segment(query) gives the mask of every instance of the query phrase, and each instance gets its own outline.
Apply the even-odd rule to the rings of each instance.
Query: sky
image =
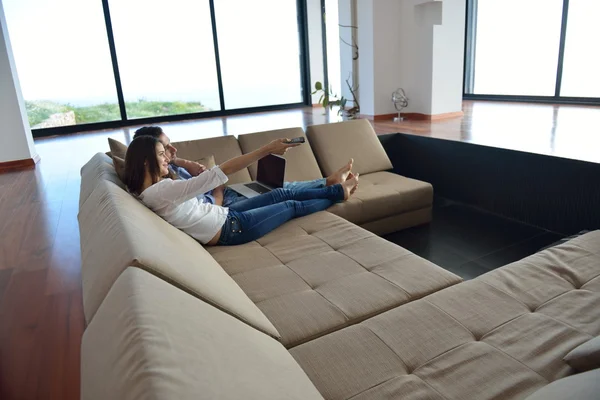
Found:
[[[208,0],[110,0],[109,4],[122,85],[126,102],[140,99],[170,101],[200,101],[212,109],[219,109],[219,101],[213,37]],[[76,105],[87,105],[118,102],[101,0],[2,0],[21,87],[25,100],[49,100]],[[215,7],[226,108],[230,109],[263,105],[301,102],[300,54],[295,0],[215,0]]]

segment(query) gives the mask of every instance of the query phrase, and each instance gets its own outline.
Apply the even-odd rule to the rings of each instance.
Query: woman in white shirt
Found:
[[[198,201],[197,195],[213,190],[223,190],[223,184],[227,182],[227,176],[245,168],[268,154],[284,154],[290,148],[298,144],[288,144],[285,139],[276,140],[253,152],[229,160],[188,180],[176,180],[169,176],[169,159],[161,142],[152,136],[142,136],[133,140],[127,150],[125,172],[125,182],[130,192],[138,197],[143,203],[168,222],[190,235],[203,244],[214,245],[236,245],[246,243],[257,239],[291,219],[324,210],[336,202],[348,199],[358,186],[358,177],[351,174],[343,183],[316,189],[305,190],[277,189],[240,203],[238,208],[228,208]]]

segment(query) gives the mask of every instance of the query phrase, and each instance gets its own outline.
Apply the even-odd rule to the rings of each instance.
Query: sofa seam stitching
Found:
[[[558,319],[550,315],[541,312],[539,313],[555,321],[556,322],[563,324],[582,334],[587,335],[591,338],[596,337],[592,334],[584,331],[560,319]]]
[[[561,293],[560,293],[553,297],[543,302],[536,307],[533,311],[534,312],[538,312],[539,309],[544,306],[556,300],[577,289],[573,288]]]
[[[392,352],[401,363],[405,369],[406,371],[405,375],[410,374],[410,370],[406,362],[401,358],[399,354],[394,351],[386,342],[369,327],[365,324],[361,323],[360,325],[362,326],[374,335],[388,350]]]
[[[498,291],[503,294],[507,296],[521,305],[531,312],[531,308],[526,304],[524,302],[508,293],[507,293],[503,290],[492,285],[483,280],[477,280],[477,281],[482,283],[487,286]]]
[[[548,379],[542,375],[542,374],[531,367],[530,367],[523,362],[519,360],[495,346],[494,346],[487,342],[482,342],[494,349],[500,353],[517,362],[523,366],[536,374],[549,383],[552,381]]]
[[[526,313],[520,314],[516,316],[493,328],[489,331],[480,337],[479,341],[484,341],[487,336],[504,327],[510,323],[511,323],[527,315],[533,314],[531,312],[530,313]]]
[[[477,340],[474,333],[463,324],[459,321],[453,316],[429,300],[424,298],[423,300],[441,312],[446,315],[458,324],[464,329],[468,332],[469,332],[473,339],[473,340]]]
[[[300,277],[310,288],[312,292],[316,293],[328,303],[340,312],[346,320],[346,321],[350,321],[350,318],[336,305],[326,298],[320,293],[316,291],[313,287],[294,271],[290,268],[278,257],[269,249],[263,246],[267,250],[287,268],[291,271],[296,275]],[[282,295],[275,298],[283,297],[285,295]],[[306,232],[302,227],[299,228]],[[296,293],[303,291],[293,292]],[[259,303],[254,303],[257,304],[257,308]],[[264,301],[272,300],[268,299]],[[308,236],[313,236],[312,234]],[[317,238],[318,239],[322,241],[321,239]],[[328,245],[330,248],[332,247]],[[327,242],[322,242],[325,243]]]
[[[303,280],[303,282],[304,280],[314,293],[316,293],[328,303],[336,309],[343,315],[346,320],[346,321],[350,321],[350,318],[336,305],[326,298],[320,293],[315,290],[312,286],[301,277],[299,277]],[[297,273],[289,268],[286,263],[285,263],[270,250],[270,249],[265,248],[287,268],[295,274],[299,276]],[[282,296],[276,296],[278,297],[282,297],[285,295],[280,295]],[[300,229],[304,230],[304,229],[300,227]],[[314,238],[313,234],[308,236],[313,236]],[[322,241],[321,239],[317,238],[318,239]],[[332,247],[328,245],[330,248]],[[326,242],[322,242],[325,243],[326,245]],[[269,300],[271,299],[266,299]]]

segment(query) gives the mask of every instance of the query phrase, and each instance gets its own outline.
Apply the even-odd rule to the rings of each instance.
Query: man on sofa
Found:
[[[176,156],[177,150],[171,143],[170,139],[159,126],[145,126],[135,131],[134,138],[146,135],[155,137],[162,143],[170,160],[170,168],[173,173],[181,179],[189,179],[200,174],[206,170],[206,166],[194,161],[182,159]],[[352,158],[348,163],[331,175],[326,178],[322,178],[310,181],[294,182],[284,182],[284,188],[309,189],[333,185],[344,181],[352,169]],[[246,199],[246,197],[226,187],[222,190],[219,188],[197,197],[200,201],[227,207],[239,201]]]

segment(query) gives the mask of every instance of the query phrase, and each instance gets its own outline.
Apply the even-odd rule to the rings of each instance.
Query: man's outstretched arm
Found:
[[[197,176],[201,173],[208,169],[203,165],[199,163],[192,161],[176,157],[174,160],[170,161],[177,166],[184,168],[193,176]]]

